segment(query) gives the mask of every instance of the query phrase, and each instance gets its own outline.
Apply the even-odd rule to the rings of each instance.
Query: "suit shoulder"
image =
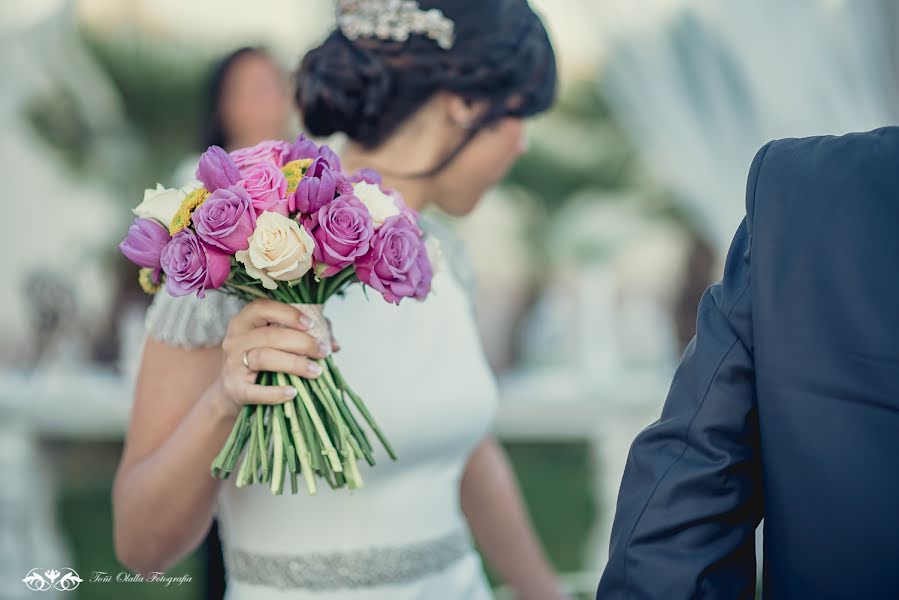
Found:
[[[899,127],[891,126],[864,132],[855,132],[842,135],[828,135],[798,138],[785,138],[769,142],[765,158],[766,169],[789,170],[794,177],[810,176],[820,181],[822,177],[840,177],[848,173],[894,173],[899,167]]]

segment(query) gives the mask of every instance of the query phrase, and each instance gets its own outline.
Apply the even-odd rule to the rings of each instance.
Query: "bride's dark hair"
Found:
[[[366,148],[375,148],[391,135],[399,125],[439,91],[451,92],[469,101],[485,101],[489,109],[471,128],[465,140],[439,164],[420,176],[433,174],[443,169],[481,129],[507,116],[527,117],[546,110],[554,100],[557,81],[555,54],[543,24],[525,0],[420,0],[418,4],[422,10],[437,8],[455,24],[455,42],[451,49],[445,50],[423,35],[414,34],[404,43],[369,38],[347,39],[338,28],[303,58],[297,72],[295,98],[307,129],[314,136],[326,136],[340,131]]]

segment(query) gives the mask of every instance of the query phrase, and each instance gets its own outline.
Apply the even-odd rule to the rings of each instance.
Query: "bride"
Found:
[[[204,299],[157,294],[147,314],[147,337],[136,386],[133,412],[113,492],[116,553],[123,564],[138,572],[165,570],[196,548],[216,518],[222,534],[229,600],[304,599],[483,599],[492,596],[474,543],[519,597],[544,600],[560,597],[556,580],[533,534],[509,465],[490,431],[497,401],[495,384],[482,353],[472,313],[464,253],[445,231],[423,222],[422,227],[443,242],[430,297],[421,302],[407,300],[397,307],[364,295],[360,285],[329,301],[326,309],[342,347],[336,359],[378,420],[400,458],[394,463],[382,452],[374,469],[363,469],[364,487],[352,492],[321,487],[317,495],[273,495],[265,485],[237,489],[232,481],[211,478],[208,467],[227,437],[242,404],[285,402],[285,389],[254,385],[256,371],[284,371],[311,378],[319,376],[313,359],[327,354],[305,331],[309,322],[293,307],[262,299],[248,303],[213,291]],[[555,95],[555,56],[543,25],[524,0],[434,0],[417,2],[339,1],[337,30],[304,57],[298,70],[296,100],[309,132],[320,137],[340,132],[350,139],[339,161],[347,173],[372,167],[417,210],[432,205],[456,216],[468,213],[525,149],[522,119],[547,109]]]

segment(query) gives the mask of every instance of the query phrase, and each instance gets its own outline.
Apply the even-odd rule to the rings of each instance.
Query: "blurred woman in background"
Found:
[[[194,179],[194,174],[200,154],[213,144],[229,151],[238,148],[252,146],[263,140],[286,139],[290,128],[291,102],[286,75],[266,49],[260,47],[246,46],[231,52],[215,64],[208,78],[207,102],[204,113],[206,122],[198,139],[197,153],[186,157],[177,168],[173,177],[173,186],[180,186]]]

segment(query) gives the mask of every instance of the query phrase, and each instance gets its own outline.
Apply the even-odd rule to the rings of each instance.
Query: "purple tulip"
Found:
[[[369,243],[374,233],[374,229],[371,217],[365,205],[354,196],[341,196],[323,206],[311,219],[311,233],[316,242],[313,255],[316,265],[316,274],[320,277],[330,277],[353,263],[368,252],[370,247]]]
[[[302,134],[300,134],[296,139],[294,143],[290,145],[288,150],[284,157],[284,164],[296,160],[311,158],[316,158],[320,156],[319,149],[317,145]]]
[[[162,251],[161,258],[161,266],[166,275],[166,291],[173,296],[183,296],[196,292],[199,298],[205,298],[205,290],[220,287],[229,276],[231,265],[230,255],[214,247],[204,244],[191,229],[183,229],[175,235]]]
[[[236,184],[241,178],[239,169],[229,155],[221,148],[217,146],[210,146],[208,150],[201,156],[198,168],[196,172],[196,178],[201,181],[206,189],[210,192]]]
[[[249,193],[241,186],[235,185],[225,189],[216,190],[193,213],[192,222],[198,236],[206,243],[216,247],[230,254],[247,249],[249,245],[248,239],[254,232],[256,215]]]
[[[411,297],[422,299],[430,292],[432,269],[426,250],[417,230],[403,215],[396,215],[385,220],[384,225],[372,236],[370,252],[356,263],[356,274],[360,281],[379,291],[388,302],[398,304],[402,298]]]
[[[320,157],[315,159],[309,167],[306,173],[300,180],[294,193],[288,197],[288,209],[290,213],[298,211],[305,214],[315,213],[323,206],[335,198],[337,183],[337,178],[326,160]]]
[[[136,218],[132,223],[124,240],[119,244],[119,248],[123,255],[138,266],[155,270],[154,275],[158,276],[162,250],[171,239],[167,229],[154,219]]]
[[[319,150],[319,156],[325,159],[330,167],[335,171],[340,172],[342,171],[342,166],[338,155],[326,145],[322,145]]]

